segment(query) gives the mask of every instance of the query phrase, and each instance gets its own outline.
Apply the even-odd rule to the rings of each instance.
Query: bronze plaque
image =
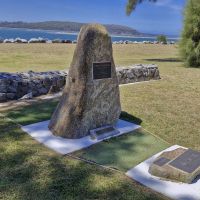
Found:
[[[190,150],[188,150],[171,162],[168,164],[176,168],[186,172],[188,173],[192,173],[193,172],[198,168],[200,167],[200,152],[189,149]]]
[[[102,62],[98,63],[93,63],[93,80],[104,79],[111,78],[111,62]]]
[[[163,166],[169,162],[170,160],[166,158],[162,157],[160,158],[154,162],[154,164],[160,166],[160,167]]]
[[[110,132],[115,131],[115,128],[113,127],[109,127],[96,131],[96,135],[98,136],[102,134]]]
[[[115,136],[121,132],[114,127],[112,126],[106,126],[104,127],[99,128],[91,130],[90,129],[91,138],[94,139],[100,140]]]

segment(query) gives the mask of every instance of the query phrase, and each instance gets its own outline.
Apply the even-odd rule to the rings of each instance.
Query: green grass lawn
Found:
[[[59,199],[61,200],[65,199],[69,200],[74,199],[122,199],[134,199],[138,200],[155,199],[165,199],[161,195],[157,194],[138,184],[130,180],[120,173],[107,170],[72,159],[57,154],[35,141],[29,136],[21,131],[13,122],[1,116],[0,117],[0,187],[0,199],[5,200],[42,200],[46,199],[51,200]]]
[[[126,87],[122,86],[121,91],[122,106],[123,110],[128,111],[132,115],[136,116],[143,120],[142,126],[149,131],[160,137],[171,144],[177,144],[198,150],[200,150],[200,113],[199,115],[200,107],[200,69],[186,68],[175,63],[161,63],[159,68],[161,73],[162,80],[158,81],[127,86]]]
[[[120,173],[107,170],[57,154],[37,142],[25,133],[12,121],[7,118],[8,116],[10,117],[18,123],[23,124],[28,124],[48,119],[55,108],[57,101],[52,100],[43,102],[35,103],[32,105],[22,107],[9,111],[3,113],[6,117],[0,116],[0,186],[0,199],[29,199],[33,200],[38,199],[92,199],[134,199],[138,200],[147,199],[166,199],[162,196],[157,194],[127,178]],[[115,145],[127,145],[127,141],[131,138],[130,142],[135,142],[129,150],[140,150],[133,146],[137,146],[136,142],[140,141],[140,144],[146,145],[148,143],[147,139],[152,139],[150,137],[140,140],[138,135],[137,133],[136,136],[127,138],[124,136],[117,140],[111,140],[112,146],[118,147]],[[138,156],[137,155],[136,157],[126,161],[131,161],[133,165],[136,159],[138,162]],[[139,148],[145,150],[146,146]],[[108,143],[103,143],[106,147]],[[129,148],[132,145],[129,142]],[[140,160],[144,158],[145,157],[141,157]]]
[[[166,143],[148,133],[143,130],[138,130],[119,137],[113,138],[104,142],[99,143],[89,148],[76,153],[75,155],[88,160],[94,161],[99,164],[103,165],[120,170],[125,172],[147,159],[153,155],[165,149],[170,146]]]
[[[91,160],[99,164],[107,166],[121,170],[125,172],[131,168],[137,165],[151,156],[167,148],[169,145],[161,140],[142,130],[140,130],[115,138],[106,141],[93,146],[77,153],[75,155],[86,159]],[[50,100],[43,103],[35,103],[32,105],[25,106],[13,109],[9,111],[4,112],[5,116],[12,119],[18,123],[22,125],[26,125],[46,120],[49,120],[59,100]],[[138,119],[123,113],[121,118],[137,123]]]
[[[34,103],[31,105],[21,106],[14,109],[9,110],[9,111],[7,110],[3,112],[2,113],[7,117],[14,120],[15,121],[19,124],[22,125],[26,125],[35,123],[47,120],[49,120],[55,109],[57,104],[58,104],[58,100],[48,100],[48,101],[36,103]]]
[[[0,71],[9,72],[15,72],[32,70],[35,71],[62,70],[68,69],[72,60],[75,44],[0,44]],[[134,44],[124,45],[118,44],[113,46],[113,50],[115,62],[117,66],[129,65],[137,63],[152,63],[156,62],[161,63],[163,62],[168,63],[179,63],[177,49],[175,46],[165,45],[152,45],[138,44]]]
[[[69,65],[72,59],[73,53],[75,47],[76,46],[72,44],[68,45],[57,44],[59,45],[50,44],[44,45],[46,46],[39,44],[32,44],[34,45],[24,44],[20,45],[18,44],[14,45],[6,44],[1,44],[0,47],[0,71],[6,72],[8,71],[12,72],[23,71],[33,70],[34,71],[44,71],[60,69],[66,69]]]

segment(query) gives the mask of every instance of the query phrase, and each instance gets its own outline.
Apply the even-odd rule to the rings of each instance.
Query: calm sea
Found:
[[[32,38],[37,38],[39,37],[51,40],[56,39],[75,40],[77,39],[77,34],[66,33],[53,31],[36,30],[24,29],[3,28],[2,28],[0,28],[0,39],[14,39],[19,37],[20,38],[29,40]],[[154,41],[157,39],[155,38],[147,38],[137,37],[131,37],[119,36],[121,37],[116,36],[112,36],[112,40],[114,41],[118,41],[123,40],[123,41],[127,40],[132,41],[139,41],[137,42],[146,41]],[[177,38],[169,38],[170,41],[176,41],[179,39]]]

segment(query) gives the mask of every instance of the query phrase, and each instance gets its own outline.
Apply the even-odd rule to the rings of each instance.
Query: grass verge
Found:
[[[12,200],[13,199],[20,200],[24,199],[29,200],[40,200],[47,199],[51,200],[60,199],[111,199],[126,199],[145,200],[166,199],[166,198],[144,187],[129,179],[119,172],[115,172],[105,169],[63,156],[57,154],[37,142],[17,127],[15,123],[3,116],[0,116],[0,183],[0,199]],[[55,107],[56,102],[47,102],[24,107],[7,114],[22,124],[27,124],[39,121],[47,118],[47,115],[40,115],[43,111],[47,112],[49,116],[52,111]],[[34,110],[34,116],[32,113]]]
[[[90,160],[102,165],[120,170],[125,172],[147,159],[153,155],[154,155],[170,146],[166,143],[146,132],[141,129],[127,134],[122,136],[110,139],[92,146],[79,152],[74,153],[75,155],[85,159]]]
[[[1,116],[0,119],[0,172],[0,199],[8,200],[19,199],[34,200],[47,199],[51,200],[58,199],[89,199],[126,199],[145,200],[166,199],[162,196],[153,192],[146,188],[127,178],[120,173],[111,171],[63,156],[57,154],[38,143],[29,136],[23,132],[13,124],[13,122]]]
[[[150,134],[145,132],[143,130],[131,133],[99,143],[87,149],[74,154],[77,156],[82,157],[88,160],[91,160],[97,163],[124,171],[124,172],[131,168],[135,166],[149,157],[155,154],[168,147],[166,143]],[[56,107],[58,100],[52,100],[42,103],[35,103],[32,105],[16,108],[12,110],[5,113],[7,117],[11,118],[21,125],[26,125],[36,123],[42,121],[49,120],[52,114]],[[132,116],[125,112],[122,112],[121,119],[127,120],[135,123],[139,124],[143,121],[136,117]]]

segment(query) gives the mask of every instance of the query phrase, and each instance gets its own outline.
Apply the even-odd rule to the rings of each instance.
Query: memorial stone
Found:
[[[60,102],[53,115],[49,124],[49,128],[54,135],[69,138],[80,138],[90,134],[90,130],[109,125],[109,126],[113,126],[117,121],[121,112],[119,89],[115,66],[113,58],[112,45],[111,38],[106,30],[103,26],[96,24],[90,24],[82,27],[79,35],[77,44],[67,79],[66,85],[63,92]]]

